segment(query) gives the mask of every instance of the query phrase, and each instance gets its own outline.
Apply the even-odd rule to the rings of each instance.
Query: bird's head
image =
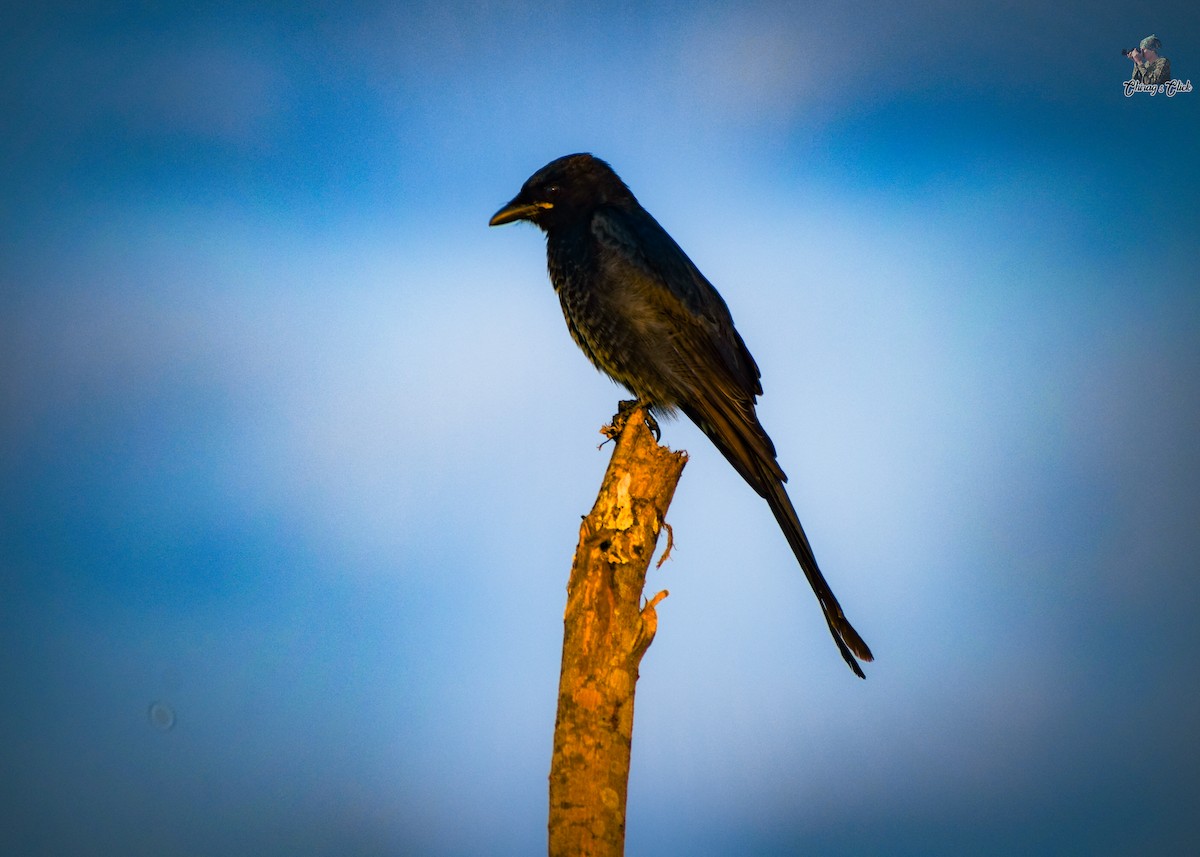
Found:
[[[529,220],[545,230],[558,226],[571,224],[584,218],[601,205],[632,201],[634,197],[622,181],[607,163],[586,153],[579,153],[558,158],[534,173],[523,185],[520,192],[491,218],[489,225],[495,226],[519,220]]]

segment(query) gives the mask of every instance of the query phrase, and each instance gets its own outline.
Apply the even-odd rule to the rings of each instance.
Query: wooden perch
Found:
[[[658,445],[647,428],[644,409],[625,406],[604,433],[617,442],[594,507],[583,522],[567,590],[561,674],[550,780],[549,853],[552,857],[611,857],[624,852],[625,816],[633,722],[634,696],[640,662],[658,627],[655,605],[668,595],[665,590],[641,605],[647,570],[687,456]]]

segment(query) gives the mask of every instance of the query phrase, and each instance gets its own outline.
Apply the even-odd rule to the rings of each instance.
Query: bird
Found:
[[[785,488],[786,476],[778,461],[775,447],[756,414],[757,397],[762,395],[761,372],[737,330],[725,301],[676,242],[643,206],[608,163],[586,152],[556,158],[527,179],[516,196],[490,217],[490,227],[518,221],[530,221],[545,233],[548,273],[573,340],[598,369],[631,392],[649,413],[669,417],[680,411],[697,425],[754,491],[766,500],[816,596],[839,652],[857,677],[866,678],[859,661],[873,661],[872,652],[848,620],[819,567],[809,541]]]

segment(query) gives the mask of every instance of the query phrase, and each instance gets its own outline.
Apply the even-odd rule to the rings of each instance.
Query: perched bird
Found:
[[[775,447],[758,420],[755,400],[762,392],[759,369],[737,331],[724,300],[673,239],[643,207],[607,163],[589,154],[572,154],[552,161],[529,178],[516,196],[490,219],[491,227],[523,219],[532,222],[546,233],[549,278],[560,300],[570,334],[592,363],[661,416],[681,410],[704,432],[754,490],[766,499],[817,597],[840,653],[857,676],[865,677],[857,660],[872,661],[872,653],[847,619],[820,569],[785,487],[786,475],[777,462]]]

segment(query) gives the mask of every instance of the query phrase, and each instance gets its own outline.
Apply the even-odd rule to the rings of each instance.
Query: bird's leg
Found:
[[[612,424],[618,432],[627,422],[630,413],[639,408],[643,408],[644,423],[654,436],[656,443],[661,441],[661,430],[656,420],[652,414],[648,404],[640,400],[625,400],[619,402],[618,413],[612,417]]]
[[[645,424],[654,436],[656,443],[661,442],[661,431],[656,419],[648,407],[645,407],[644,414]]]

